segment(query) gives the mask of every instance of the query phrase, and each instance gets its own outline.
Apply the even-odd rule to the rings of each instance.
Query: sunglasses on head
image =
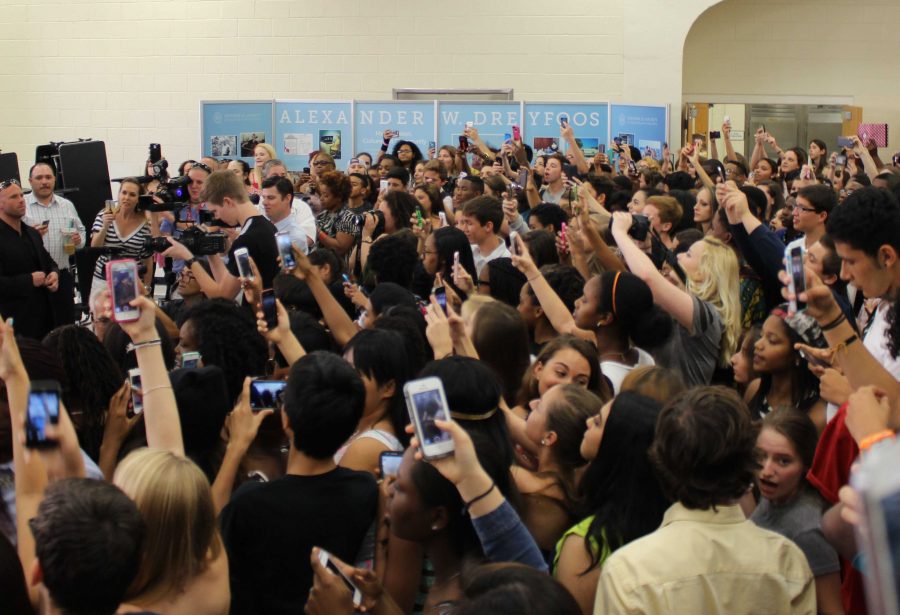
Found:
[[[12,178],[4,181],[0,183],[0,191],[4,190],[12,185],[21,187],[21,183],[16,178]]]

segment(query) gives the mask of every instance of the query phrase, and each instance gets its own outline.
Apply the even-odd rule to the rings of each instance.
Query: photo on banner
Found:
[[[620,138],[622,142],[636,147],[641,153],[642,157],[651,157],[657,160],[661,160],[663,147],[667,140],[667,127],[668,106],[645,106],[612,104],[610,115],[610,134],[613,139]]]
[[[502,102],[481,101],[477,102],[440,102],[438,110],[438,146],[447,145],[457,146],[468,121],[478,130],[480,138],[490,147],[499,148],[505,141],[510,139],[513,132],[512,126],[522,126],[522,106],[520,102]]]
[[[525,102],[525,114],[524,139],[533,149],[535,156],[552,154],[558,151],[564,153],[568,150],[567,145],[560,135],[560,120],[564,118],[572,128],[574,139],[589,160],[598,153],[605,153],[608,130],[608,106],[606,102],[594,103],[565,103]]]
[[[364,101],[355,103],[354,132],[355,138],[354,155],[365,151],[374,156],[380,151],[385,130],[392,130],[400,134],[391,138],[387,152],[392,152],[398,141],[410,141],[418,147],[424,159],[428,158],[428,150],[435,142],[435,101],[414,102],[398,101]]]
[[[253,165],[253,150],[257,144],[270,142],[273,132],[273,101],[201,101],[201,155],[219,158],[240,158]]]
[[[273,146],[279,158],[284,161],[290,171],[297,172],[310,165],[309,160],[310,153],[323,150],[334,158],[337,170],[346,170],[348,162],[347,144],[352,142],[352,129],[353,105],[352,101],[296,101],[276,100],[274,114],[275,130]]]

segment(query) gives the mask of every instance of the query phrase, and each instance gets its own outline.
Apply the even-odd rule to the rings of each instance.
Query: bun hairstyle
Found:
[[[654,303],[652,292],[647,284],[635,275],[627,272],[606,271],[600,277],[600,292],[598,311],[603,314],[611,314],[614,318],[614,323],[618,325],[638,347],[645,349],[654,347],[666,341],[671,334],[672,322],[671,317]]]

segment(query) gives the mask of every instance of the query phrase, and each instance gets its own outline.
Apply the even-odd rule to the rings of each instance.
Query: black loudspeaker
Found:
[[[82,141],[59,144],[58,153],[59,177],[63,178],[63,186],[58,180],[57,189],[74,204],[82,221],[89,233],[96,215],[105,206],[105,201],[112,198],[108,166],[104,141]],[[79,252],[76,256],[79,288],[85,304],[90,293],[93,271],[97,256],[90,256]]]
[[[20,181],[20,174],[18,164],[17,153],[6,153],[4,154],[0,154],[0,182],[10,179],[15,179]]]

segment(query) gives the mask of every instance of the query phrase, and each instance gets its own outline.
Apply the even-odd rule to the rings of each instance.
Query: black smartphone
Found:
[[[785,258],[787,269],[790,279],[788,287],[795,298],[790,301],[790,308],[791,312],[796,312],[806,308],[806,304],[798,299],[799,294],[805,291],[805,275],[803,266],[804,256],[804,251],[803,247],[799,245],[786,249]]]
[[[444,286],[439,286],[432,291],[435,296],[437,301],[443,310],[446,315],[447,313],[447,307],[446,290]]]
[[[464,135],[459,135],[459,150],[463,153],[467,153],[469,146],[468,138]]]
[[[157,143],[151,143],[149,146],[149,162],[154,163],[161,161],[161,145]]]
[[[31,382],[29,394],[25,428],[26,434],[26,447],[33,448],[48,448],[58,446],[58,442],[48,437],[46,431],[48,424],[56,425],[59,421],[59,404],[61,388],[59,382],[54,380],[40,380]]]
[[[577,177],[577,166],[570,164],[563,164],[563,171],[567,177],[567,178],[571,179]]]
[[[267,289],[262,292],[261,299],[261,306],[267,326],[270,330],[276,328],[278,324],[278,318],[276,300],[275,294],[273,289]]]
[[[280,380],[252,380],[250,387],[250,406],[252,411],[257,412],[266,409],[278,409],[281,405],[283,395],[287,382]]]
[[[721,138],[721,132],[719,131],[710,131],[709,136],[710,139],[717,139]]]
[[[562,115],[560,116],[559,117],[559,121],[560,125],[564,128],[567,127],[568,123],[568,118],[566,115]]]
[[[302,173],[307,174],[307,175],[310,174],[310,167],[305,167],[302,169]]]
[[[403,457],[403,452],[385,451],[380,454],[379,466],[380,465],[381,478],[396,477],[401,462]]]

